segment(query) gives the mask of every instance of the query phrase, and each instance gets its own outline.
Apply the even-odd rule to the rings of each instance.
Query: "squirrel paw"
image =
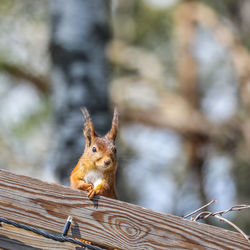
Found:
[[[98,195],[100,192],[100,190],[90,189],[88,193],[88,198],[91,199],[93,198],[96,193]]]
[[[84,182],[79,185],[79,189],[85,190],[89,191],[89,190],[93,189],[94,185],[93,187],[93,184],[88,184]]]
[[[89,191],[88,194],[88,198],[91,199],[93,198],[95,194],[95,190],[93,189],[89,189],[91,190],[87,190]]]
[[[89,184],[90,186],[85,190],[89,191],[93,190],[94,187],[93,184]]]

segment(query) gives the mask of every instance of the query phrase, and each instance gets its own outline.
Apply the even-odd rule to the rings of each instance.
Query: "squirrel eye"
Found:
[[[97,151],[96,147],[93,147],[92,150],[93,152],[97,152]]]

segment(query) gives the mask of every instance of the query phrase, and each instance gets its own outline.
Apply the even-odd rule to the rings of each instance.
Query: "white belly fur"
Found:
[[[97,170],[90,170],[85,176],[84,181],[89,184],[93,184],[94,186],[95,187],[100,184],[103,178],[103,173],[101,171]]]

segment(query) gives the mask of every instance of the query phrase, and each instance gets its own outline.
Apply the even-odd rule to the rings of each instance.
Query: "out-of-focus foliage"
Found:
[[[113,39],[107,51],[112,65],[113,72],[110,87],[110,96],[112,101],[120,110],[120,131],[118,143],[119,163],[117,186],[120,198],[150,208],[179,215],[184,215],[212,199],[217,199],[214,210],[224,209],[239,203],[250,203],[250,156],[250,122],[249,118],[250,106],[250,73],[249,36],[250,20],[249,15],[250,1],[207,0],[197,1],[174,1],[146,0],[120,1],[112,1],[111,21],[113,29]],[[1,167],[41,178],[43,162],[54,138],[51,129],[50,114],[53,107],[50,103],[48,82],[49,74],[48,45],[50,25],[48,1],[17,1],[2,1],[0,9],[0,70],[0,113],[0,135]],[[250,230],[249,211],[228,214],[229,218],[249,234]],[[46,173],[43,178],[48,179],[50,173]]]
[[[111,91],[112,98],[122,111],[123,118],[126,122],[121,129],[121,141],[129,148],[134,148],[135,158],[124,157],[119,177],[127,183],[121,185],[121,194],[126,194],[124,198],[149,207],[182,215],[212,199],[218,199],[214,209],[221,209],[237,203],[249,203],[249,190],[248,177],[250,172],[249,165],[249,81],[249,52],[245,46],[248,42],[243,34],[243,28],[239,29],[239,19],[243,20],[241,5],[247,6],[247,0],[237,4],[232,1],[179,1],[166,8],[157,8],[148,1],[135,1],[131,3],[117,3],[113,18],[115,35],[115,40],[111,45],[109,51],[111,61],[115,65]],[[245,218],[245,222],[240,224],[248,231],[250,222]],[[239,18],[231,18],[234,9]],[[127,188],[128,179],[133,188]],[[237,221],[238,214],[233,217]],[[129,17],[125,23],[125,16]],[[136,130],[136,137],[132,136]],[[241,36],[244,42],[239,41]]]
[[[1,154],[0,161],[1,168],[8,169],[18,173],[41,176],[44,156],[48,149],[51,126],[49,120],[51,108],[47,92],[49,63],[48,44],[49,17],[47,1],[1,1],[0,12],[0,81],[0,150]]]

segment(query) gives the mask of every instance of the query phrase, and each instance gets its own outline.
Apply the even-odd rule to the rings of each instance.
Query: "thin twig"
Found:
[[[213,215],[213,213],[208,211],[204,211],[200,213],[196,216],[196,217],[191,220],[196,221],[200,219],[204,219],[208,218],[208,217]]]
[[[216,202],[216,200],[211,200],[210,202],[203,206],[188,214],[183,217],[183,218],[187,218],[196,213],[203,209]]]
[[[195,217],[195,219],[192,219],[195,221],[199,219],[205,219],[209,217],[209,216],[222,215],[227,213],[231,211],[240,211],[244,209],[250,208],[250,205],[242,204],[240,205],[236,205],[228,209],[219,211],[217,212],[212,212],[206,211],[202,212]]]
[[[214,215],[215,218],[219,219],[219,220],[227,223],[233,227],[241,234],[242,234],[242,235],[248,242],[250,245],[250,241],[248,236],[238,227],[233,223],[225,218],[221,216],[217,215]]]
[[[240,228],[230,221],[221,216],[231,211],[239,211],[245,209],[250,208],[250,205],[242,204],[239,205],[236,205],[228,209],[219,211],[218,212],[214,212],[204,211],[199,213],[193,220],[193,218],[190,220],[196,221],[200,219],[205,219],[211,216],[213,216],[221,221],[228,223],[230,225],[236,229],[248,242],[250,245],[250,241],[249,238]],[[197,210],[191,213],[194,214],[194,212],[197,212]],[[202,208],[198,209],[198,210],[202,210],[200,209]],[[204,206],[207,207],[207,205]]]

